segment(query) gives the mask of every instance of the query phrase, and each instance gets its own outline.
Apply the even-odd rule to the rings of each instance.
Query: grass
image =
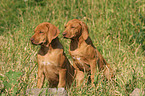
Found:
[[[36,88],[37,78],[37,66],[36,57],[38,50],[41,46],[33,46],[30,42],[30,38],[33,34],[35,27],[40,23],[45,22],[49,22],[57,26],[61,33],[59,36],[60,40],[63,45],[68,58],[71,62],[71,58],[68,52],[69,44],[70,41],[62,38],[62,33],[64,30],[64,25],[70,20],[75,18],[84,21],[87,25],[89,29],[90,36],[94,44],[114,70],[115,72],[115,78],[110,81],[106,81],[102,79],[101,73],[97,73],[96,78],[95,84],[96,84],[95,88],[88,84],[83,84],[80,88],[72,87],[68,92],[71,96],[76,95],[80,96],[85,95],[91,96],[93,95],[98,96],[103,95],[107,96],[112,95],[129,95],[135,88],[139,88],[142,91],[145,87],[145,48],[145,1],[141,0],[123,0],[121,1],[111,0],[51,0],[47,1],[43,0],[5,0],[1,0],[0,9],[0,43],[0,59],[0,95],[18,95],[25,92],[27,88]],[[44,87],[47,87],[47,80]]]

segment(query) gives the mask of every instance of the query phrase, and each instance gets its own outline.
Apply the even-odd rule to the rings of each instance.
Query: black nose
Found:
[[[35,38],[30,38],[31,41],[35,40],[33,39]]]
[[[66,36],[67,33],[65,32],[63,32],[63,36]]]

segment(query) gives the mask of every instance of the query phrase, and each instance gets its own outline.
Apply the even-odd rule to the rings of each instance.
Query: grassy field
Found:
[[[70,20],[75,18],[84,21],[87,25],[89,29],[90,36],[94,44],[114,70],[115,74],[115,78],[110,81],[106,81],[102,79],[102,75],[98,73],[95,78],[95,88],[89,84],[85,84],[78,88],[72,87],[68,92],[70,96],[78,95],[79,96],[93,96],[91,95],[100,96],[104,96],[117,95],[124,96],[129,95],[135,88],[139,88],[142,92],[145,87],[145,0],[47,0],[49,1],[41,0],[1,0],[0,7],[0,95],[4,96],[7,95],[18,95],[25,92],[27,88],[36,88],[37,78],[37,66],[36,57],[38,50],[41,46],[33,46],[30,41],[30,37],[34,34],[34,30],[36,26],[40,23],[45,22],[49,22],[57,26],[61,33],[59,36],[60,40],[63,45],[68,58],[71,62],[71,58],[68,53],[69,43],[70,41],[62,38],[62,33],[64,30],[64,25]],[[44,85],[45,89],[48,85],[47,80]]]

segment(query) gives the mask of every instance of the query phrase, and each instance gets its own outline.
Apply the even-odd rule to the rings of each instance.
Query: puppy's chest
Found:
[[[54,55],[50,53],[51,54],[47,54],[43,56],[44,55],[39,55],[39,53],[37,58],[38,60],[38,64],[42,66],[42,65],[45,66],[50,66],[55,67],[59,66],[59,61],[58,63],[59,56],[55,55]]]
[[[40,66],[49,67],[58,67],[58,62],[53,61],[48,59],[49,60],[45,59],[40,59],[39,61],[38,59],[38,63]]]
[[[70,51],[70,53],[73,59],[77,61],[80,61],[87,62],[94,59],[96,55],[96,51],[95,50],[92,46],[89,45],[85,47],[81,47],[73,51]]]
[[[80,63],[87,63],[87,62],[89,58],[87,58],[87,56],[83,53],[78,52],[80,51],[75,51],[73,52],[74,51],[70,52],[72,57],[73,61],[76,61]]]

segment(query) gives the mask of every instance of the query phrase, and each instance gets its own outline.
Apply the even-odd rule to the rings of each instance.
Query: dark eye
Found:
[[[73,25],[71,28],[75,28]]]
[[[41,30],[39,33],[43,33]]]

